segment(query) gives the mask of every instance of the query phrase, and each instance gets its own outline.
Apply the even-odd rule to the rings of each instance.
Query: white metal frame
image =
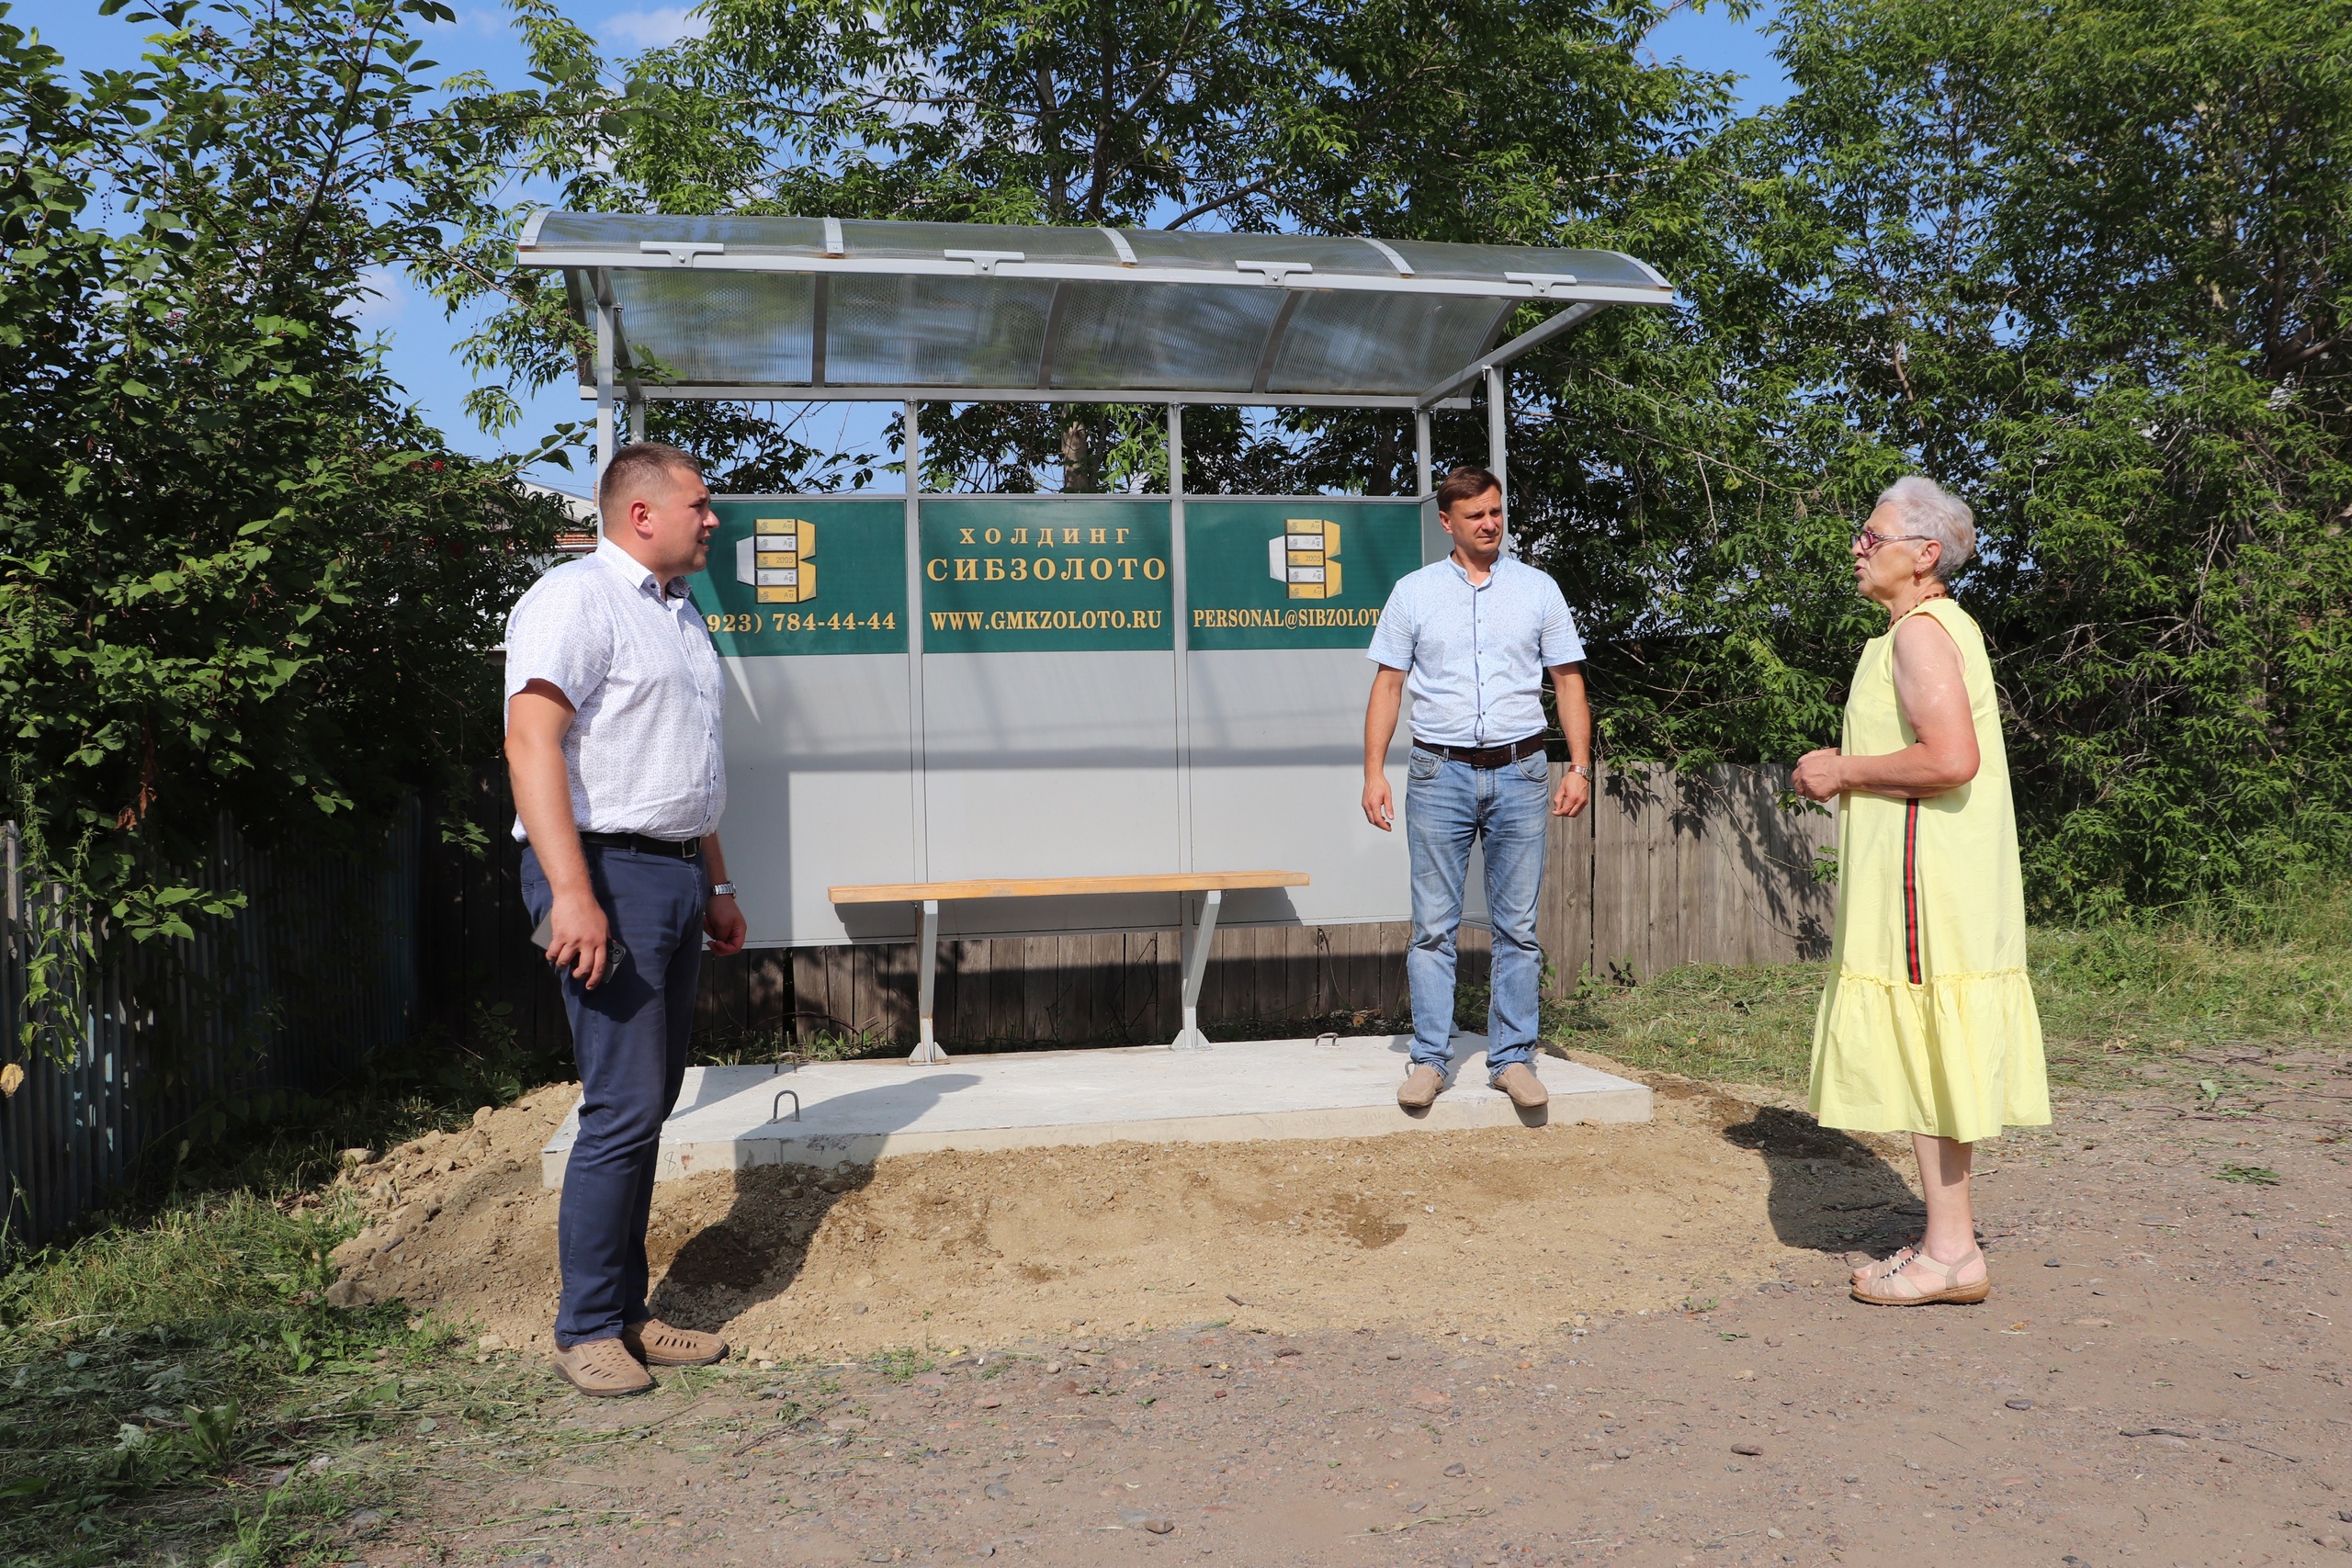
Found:
[[[1029,261],[1023,253],[946,250],[935,260],[919,256],[835,255],[808,252],[728,252],[718,243],[641,242],[641,251],[518,248],[516,260],[521,265],[592,272],[624,269],[716,271],[783,274],[965,277],[985,276],[1005,280],[1070,281],[1427,294],[1430,296],[1641,304],[1665,304],[1673,291],[1663,280],[1642,286],[1587,283],[1566,274],[1506,273],[1503,277],[1451,277],[1423,273],[1374,274],[1320,272],[1306,262],[1237,260],[1231,269],[1066,260]]]

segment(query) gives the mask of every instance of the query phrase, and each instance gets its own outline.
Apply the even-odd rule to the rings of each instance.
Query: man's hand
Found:
[[[550,939],[545,953],[549,964],[568,970],[591,991],[602,985],[608,970],[610,931],[606,915],[592,893],[556,895],[550,913]]]
[[[1393,797],[1384,771],[1387,753],[1397,726],[1405,688],[1406,671],[1383,665],[1376,670],[1368,697],[1365,724],[1364,780],[1361,807],[1369,824],[1385,832],[1393,830],[1395,815]]]
[[[546,680],[533,679],[510,700],[505,746],[514,798],[529,843],[551,891],[550,940],[545,953],[550,964],[566,967],[591,990],[603,984],[609,963],[610,923],[594,891],[573,817],[568,772],[560,747],[574,716],[574,706],[561,689]]]
[[[707,902],[703,924],[709,944],[707,951],[718,955],[729,955],[741,951],[748,937],[748,923],[734,895],[714,893]],[[699,845],[705,873],[714,887],[729,885],[724,847],[717,831],[704,835]]]
[[[1806,754],[1797,764],[1792,776],[1792,786],[1802,797],[1825,804],[1836,798],[1845,790],[1840,765],[1842,752],[1835,747],[1816,750]]]
[[[707,902],[704,920],[704,931],[709,941],[708,952],[719,955],[731,954],[741,951],[747,937],[747,921],[733,895],[716,895]]]
[[[1553,683],[1557,715],[1571,762],[1589,770],[1591,764],[1592,719],[1587,688],[1580,662],[1546,668]],[[1556,817],[1579,816],[1590,800],[1591,777],[1571,770],[1564,772],[1552,801],[1552,814]]]
[[[1552,814],[1556,817],[1574,817],[1580,814],[1589,803],[1590,793],[1590,783],[1584,775],[1571,771],[1564,773],[1552,801]]]

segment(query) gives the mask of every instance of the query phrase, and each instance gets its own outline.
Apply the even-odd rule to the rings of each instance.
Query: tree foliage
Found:
[[[278,0],[266,8],[181,3],[131,18],[159,24],[141,66],[66,79],[61,58],[0,13],[0,713],[6,713],[7,813],[23,826],[37,876],[64,886],[69,908],[104,912],[85,938],[188,936],[200,917],[232,912],[238,894],[198,880],[224,810],[256,841],[328,842],[382,826],[402,793],[442,782],[496,731],[488,660],[498,616],[558,518],[518,489],[506,468],[459,459],[409,411],[353,315],[375,274],[443,247],[442,215],[479,208],[495,177],[476,108],[456,115],[435,104],[407,18],[447,16],[434,0]]]
[[[1784,12],[1782,51],[1799,93],[1733,139],[1749,268],[1783,280],[1748,330],[1804,366],[1787,409],[1840,414],[1843,457],[1778,420],[1860,506],[1889,464],[1924,467],[1976,504],[1985,557],[1960,593],[1993,636],[2027,829],[2030,887],[2045,911],[2083,911],[2266,885],[2340,855],[2352,790],[2352,547],[2342,536],[2352,489],[2347,425],[2352,318],[2352,6],[2336,0],[2283,8],[2233,0],[2098,0],[1955,7],[1907,0],[1815,0]]]
[[[707,35],[603,73],[593,39],[534,0],[517,6],[551,90],[516,154],[577,208],[1217,227],[1623,248],[1657,265],[1679,287],[1681,310],[1611,313],[1521,362],[1512,381],[1514,525],[1530,555],[1559,575],[1589,631],[1603,738],[1620,758],[1784,761],[1831,739],[1858,645],[1884,623],[1851,592],[1847,544],[1880,487],[1907,470],[1934,474],[1977,507],[1984,553],[1958,592],[1991,635],[2008,716],[2034,899],[2044,915],[2209,897],[2340,863],[2352,797],[2346,371],[2352,192],[2352,0],[1789,0],[1773,28],[1793,96],[1755,116],[1732,115],[1724,82],[1650,58],[1644,41],[1666,12],[1641,0],[1380,0],[1369,6],[1225,0],[974,0],[950,5],[709,0]],[[1159,438],[1143,411],[986,407],[931,412],[935,485],[1086,488],[1153,471]],[[1199,410],[1187,420],[1189,477],[1202,490],[1401,489],[1410,457],[1402,420],[1321,411],[1258,423]],[[571,376],[577,340],[483,230],[451,293],[506,287],[513,303],[475,345],[484,363],[531,382]],[[822,457],[758,408],[667,412],[674,434],[739,453],[742,472],[827,483]],[[1440,455],[1483,456],[1476,415],[1440,420]]]

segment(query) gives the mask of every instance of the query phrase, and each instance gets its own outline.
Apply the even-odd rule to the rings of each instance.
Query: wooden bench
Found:
[[[935,1040],[933,1015],[940,903],[958,899],[1174,893],[1182,896],[1201,895],[1196,916],[1190,896],[1179,904],[1182,927],[1182,1025],[1171,1049],[1205,1049],[1208,1043],[1196,1024],[1199,997],[1224,893],[1227,890],[1303,886],[1310,883],[1306,873],[1287,871],[1232,872],[1022,879],[977,879],[951,882],[841,886],[829,888],[829,897],[835,905],[910,902],[920,908],[919,1043],[909,1059],[921,1063],[941,1063],[948,1059]]]

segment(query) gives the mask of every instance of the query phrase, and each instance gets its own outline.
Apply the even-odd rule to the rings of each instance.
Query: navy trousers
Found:
[[[560,976],[582,1088],[578,1133],[567,1165],[558,1222],[561,1293],[553,1337],[560,1348],[613,1337],[650,1317],[645,1246],[661,1129],[681,1091],[696,992],[708,887],[702,863],[586,844],[584,852],[594,891],[627,953],[617,969],[592,992],[567,970]],[[533,851],[525,849],[521,888],[534,925],[550,909],[553,897]]]

